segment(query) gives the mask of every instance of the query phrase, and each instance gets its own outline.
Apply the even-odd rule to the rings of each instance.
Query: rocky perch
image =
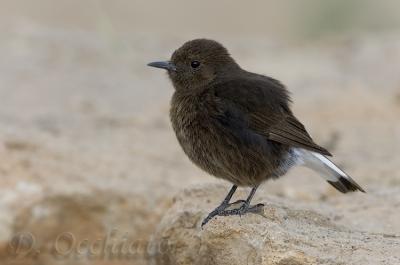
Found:
[[[150,257],[151,264],[174,265],[188,264],[197,265],[211,264],[222,265],[291,265],[314,264],[337,265],[366,264],[400,264],[400,236],[360,231],[337,223],[333,214],[316,212],[297,202],[287,203],[279,198],[271,196],[261,198],[266,205],[261,215],[249,214],[242,216],[218,217],[209,222],[202,230],[200,226],[202,219],[220,202],[226,187],[209,185],[185,190],[174,199],[174,204],[161,221],[153,238],[150,248]],[[259,202],[260,198],[255,199]]]

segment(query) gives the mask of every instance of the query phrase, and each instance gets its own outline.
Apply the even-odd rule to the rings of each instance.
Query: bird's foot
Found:
[[[240,200],[232,203],[228,203],[224,202],[216,208],[211,212],[208,215],[202,222],[201,227],[202,227],[206,224],[213,218],[216,216],[221,215],[222,215],[223,212],[227,210],[226,209],[235,204],[241,203],[245,203],[245,201],[244,200]]]
[[[228,216],[237,215],[241,216],[247,213],[259,213],[262,209],[264,206],[265,205],[261,203],[254,205],[250,205],[245,202],[245,203],[238,208],[230,210],[224,210],[220,215],[224,216]]]
[[[238,215],[240,216],[250,212],[253,213],[259,213],[260,211],[264,206],[265,205],[261,203],[256,205],[250,205],[244,200],[239,200],[237,201],[232,203],[222,204],[219,206],[208,215],[203,221],[201,225],[202,228],[205,224],[206,224],[212,219],[216,216],[229,216]],[[227,209],[234,205],[241,203],[241,207],[233,209]]]

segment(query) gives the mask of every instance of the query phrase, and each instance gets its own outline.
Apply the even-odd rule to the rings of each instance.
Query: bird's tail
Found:
[[[365,192],[354,180],[325,156],[321,154],[303,149],[297,150],[300,159],[303,165],[314,170],[322,175],[326,181],[338,190],[343,193],[358,191]]]

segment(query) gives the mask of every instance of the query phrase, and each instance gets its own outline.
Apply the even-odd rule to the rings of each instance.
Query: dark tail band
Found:
[[[353,180],[349,177],[349,179],[344,177],[340,176],[338,180],[339,181],[326,181],[342,193],[353,192],[358,190],[365,193],[365,191]]]

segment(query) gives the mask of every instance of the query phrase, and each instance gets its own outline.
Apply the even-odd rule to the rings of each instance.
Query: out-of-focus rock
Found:
[[[101,191],[90,194],[58,195],[50,196],[32,204],[20,211],[13,223],[13,234],[9,241],[0,245],[0,264],[13,265],[19,264],[42,265],[74,265],[87,264],[104,265],[145,264],[146,251],[149,240],[148,236],[153,230],[160,218],[157,214],[157,210],[151,207],[140,197],[117,194],[110,192]]]
[[[152,264],[163,265],[181,265],[185,264],[200,265],[206,264],[225,265],[296,265],[323,264],[328,265],[375,264],[400,264],[400,236],[356,230],[336,223],[332,215],[309,210],[295,202],[288,204],[281,199],[274,197],[265,197],[261,199],[266,205],[261,215],[253,214],[247,214],[243,216],[218,217],[209,222],[204,228],[200,228],[200,224],[205,215],[217,205],[221,199],[215,195],[221,195],[223,188],[216,186],[203,186],[186,190],[176,198],[173,206],[164,217],[157,230],[152,242],[150,257]]]

